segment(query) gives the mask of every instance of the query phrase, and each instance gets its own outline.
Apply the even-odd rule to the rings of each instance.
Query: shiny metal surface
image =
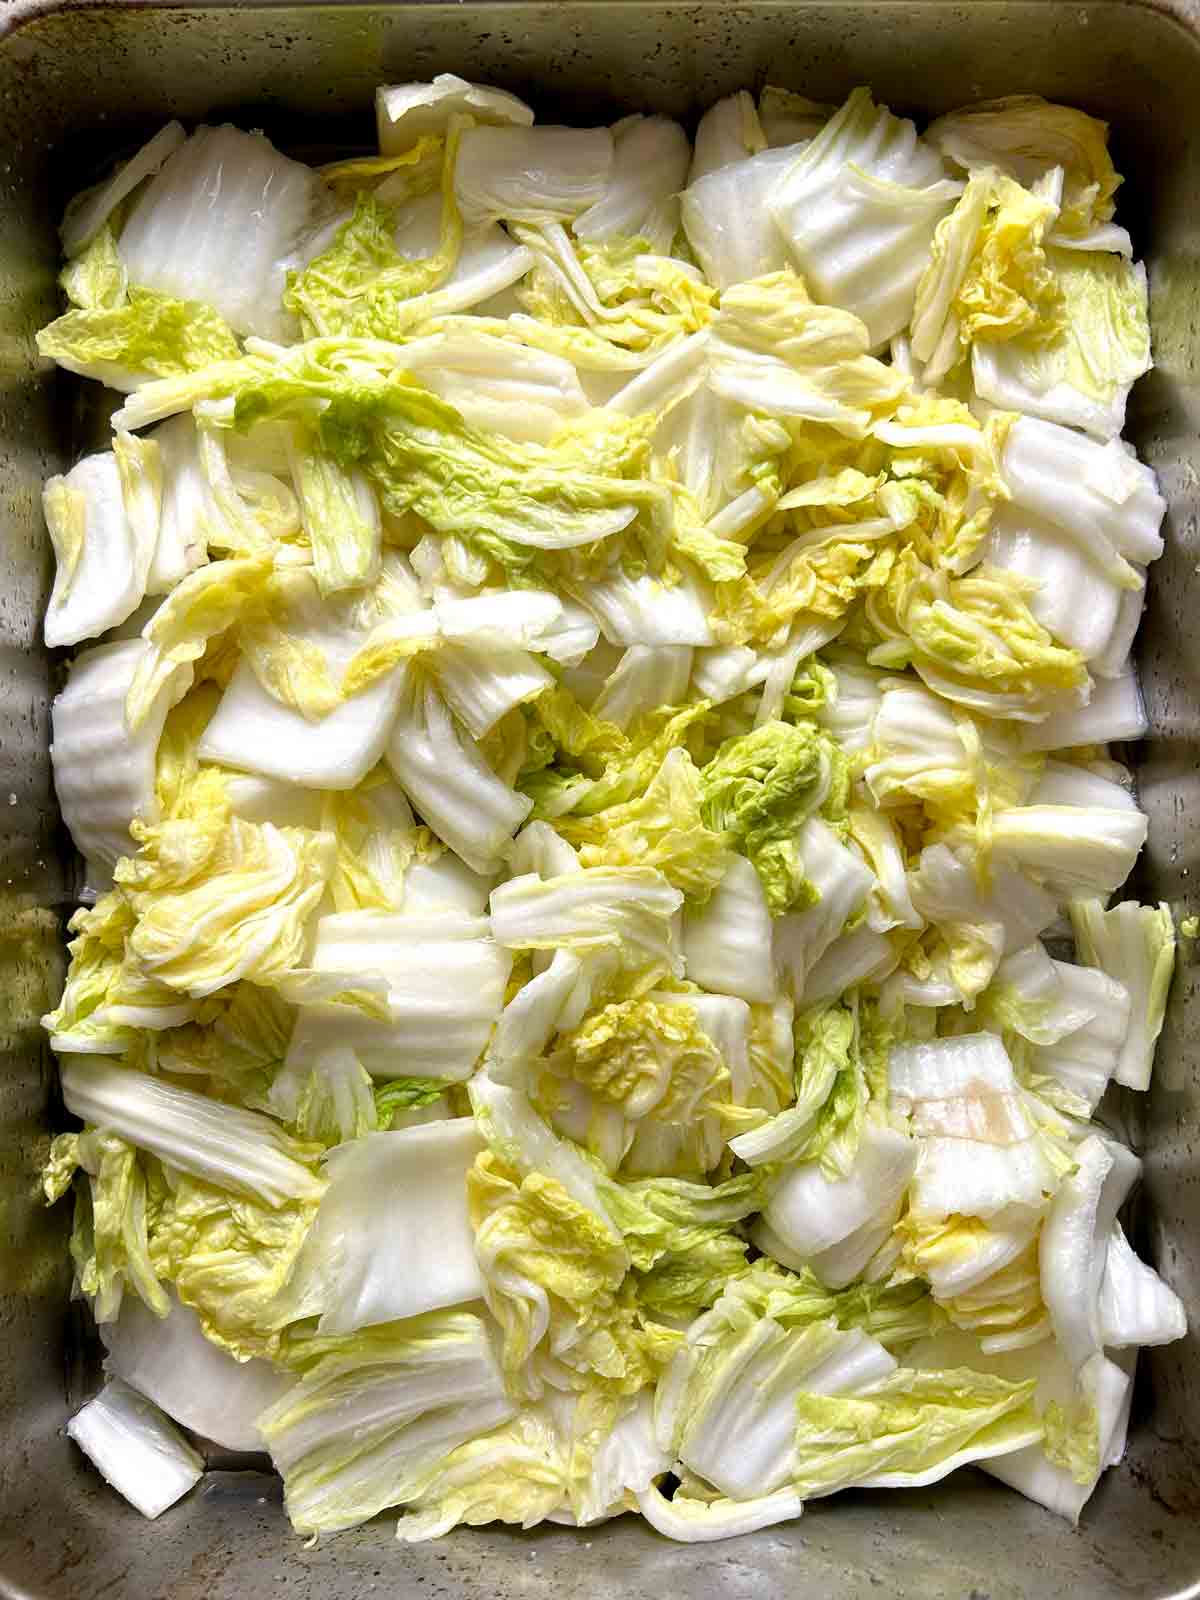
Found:
[[[1143,1358],[1138,1414],[1127,1462],[1101,1485],[1078,1532],[972,1472],[930,1491],[844,1497],[812,1506],[800,1523],[719,1546],[673,1547],[630,1518],[590,1531],[462,1531],[433,1546],[398,1547],[388,1520],[306,1550],[287,1530],[274,1480],[256,1473],[212,1472],[196,1495],[147,1525],[87,1470],[59,1430],[87,1380],[68,1297],[65,1206],[50,1214],[38,1204],[36,1173],[57,1113],[52,1071],[36,1025],[61,980],[60,923],[72,867],[63,851],[45,756],[54,667],[37,642],[50,565],[37,502],[41,476],[71,455],[88,430],[75,385],[38,367],[31,335],[56,309],[54,219],[60,202],[110,155],[166,117],[227,114],[270,131],[295,150],[370,139],[369,98],[377,81],[451,70],[500,83],[577,123],[627,108],[689,115],[732,88],[772,81],[830,100],[863,81],[898,108],[931,115],[977,97],[1031,90],[1079,104],[1113,123],[1118,165],[1128,176],[1120,207],[1149,263],[1157,369],[1135,392],[1130,432],[1162,477],[1169,504],[1167,556],[1155,567],[1140,649],[1154,738],[1134,754],[1151,833],[1138,890],[1184,914],[1200,905],[1200,664],[1196,644],[1200,402],[1200,4],[1195,0],[922,0],[656,4],[635,0],[367,5],[55,5],[43,0],[0,0],[0,897],[0,1597],[28,1600],[90,1596],[222,1600],[365,1596],[645,1596],[921,1596],[933,1600],[1200,1594],[1200,1353],[1197,1336]],[[1149,1104],[1117,1104],[1146,1158],[1140,1240],[1200,1319],[1199,1091],[1195,947],[1185,941]]]

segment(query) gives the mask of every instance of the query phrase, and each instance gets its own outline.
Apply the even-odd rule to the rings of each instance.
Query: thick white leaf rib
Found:
[[[128,828],[135,817],[149,824],[158,820],[159,810],[155,787],[157,750],[167,713],[191,685],[192,667],[176,668],[155,697],[144,720],[132,735],[126,730],[125,703],[135,673],[151,648],[141,639],[100,646],[81,653],[73,663],[65,690],[53,701],[51,754],[55,787],[64,820],[79,852],[89,862],[89,873],[108,874],[119,859],[136,850]]]
[[[316,1004],[303,1007],[288,1048],[288,1065],[305,1070],[331,1049],[348,1048],[374,1078],[413,1076],[460,1081],[470,1076],[502,1008],[512,958],[490,935],[487,918],[467,916],[458,908],[424,912],[415,909],[410,913],[360,911],[325,916],[317,925],[313,964],[318,972],[382,978],[386,985],[387,1021],[345,1007]]]
[[[202,301],[216,308],[236,332],[276,340],[292,331],[282,307],[286,261],[323,204],[323,186],[311,168],[282,156],[264,136],[226,126],[197,128],[143,190],[121,234],[118,246],[132,282],[185,301]]]
[[[154,1519],[188,1492],[203,1476],[204,1461],[153,1403],[117,1379],[111,1379],[103,1390],[68,1421],[66,1431],[116,1491],[148,1519]]]
[[[89,1125],[108,1129],[135,1146],[214,1185],[278,1207],[293,1199],[318,1199],[324,1187],[320,1179],[288,1151],[291,1142],[271,1118],[176,1087],[147,1074],[92,1056],[64,1056],[61,1072],[65,1106]]]

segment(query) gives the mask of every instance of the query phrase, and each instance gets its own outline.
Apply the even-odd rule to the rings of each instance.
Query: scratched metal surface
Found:
[[[61,982],[60,927],[74,869],[63,849],[45,755],[55,668],[37,642],[50,565],[37,502],[41,477],[80,448],[96,418],[79,389],[38,367],[31,335],[55,310],[55,207],[105,159],[167,117],[230,115],[263,126],[297,149],[367,141],[374,84],[450,70],[504,84],[576,123],[637,107],[688,116],[722,93],[768,79],[827,100],[864,81],[900,109],[929,115],[981,96],[1036,90],[1110,118],[1126,183],[1121,208],[1149,262],[1157,369],[1136,391],[1130,429],[1169,496],[1168,553],[1154,569],[1140,657],[1155,736],[1134,754],[1152,831],[1138,890],[1185,913],[1196,908],[1200,672],[1195,649],[1200,306],[1200,4],[1195,0],[922,0],[659,4],[638,0],[365,5],[86,5],[0,0],[0,823],[0,1595],[13,1600],[71,1600],[80,1595],[198,1600],[435,1595],[543,1600],[579,1592],[604,1600],[685,1593],[701,1600],[788,1595],[986,1600],[1049,1596],[1181,1596],[1200,1581],[1200,1386],[1196,1337],[1143,1359],[1138,1416],[1126,1465],[1106,1478],[1077,1532],[972,1472],[932,1490],[818,1502],[798,1524],[715,1547],[674,1547],[630,1517],[594,1530],[461,1531],[434,1546],[398,1547],[387,1519],[308,1550],[288,1532],[272,1477],[215,1470],[192,1497],[148,1525],[84,1468],[60,1427],[88,1381],[86,1345],[68,1302],[64,1208],[49,1214],[38,1204],[36,1173],[57,1114],[52,1072],[36,1026]],[[1196,969],[1185,945],[1149,1104],[1117,1106],[1146,1156],[1140,1240],[1200,1318]]]

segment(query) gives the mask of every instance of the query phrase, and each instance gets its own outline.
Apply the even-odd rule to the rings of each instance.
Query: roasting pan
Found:
[[[1103,1481],[1076,1530],[971,1470],[928,1490],[842,1496],[815,1503],[798,1523],[718,1545],[674,1546],[630,1516],[590,1530],[461,1530],[430,1546],[399,1546],[389,1517],[307,1549],[287,1528],[277,1480],[215,1453],[199,1490],[151,1525],[130,1509],[88,1468],[61,1428],[96,1380],[94,1344],[69,1294],[68,1207],[42,1208],[36,1175],[62,1111],[38,1017],[56,1001],[63,973],[62,922],[72,908],[78,870],[56,812],[48,759],[49,703],[61,669],[39,642],[52,560],[40,513],[40,481],[96,442],[96,391],[38,362],[32,334],[57,311],[55,223],[64,198],[167,118],[229,118],[262,129],[299,156],[370,144],[374,85],[450,70],[509,88],[565,122],[606,121],[630,109],[689,117],[731,90],[771,82],[831,101],[863,82],[898,111],[927,117],[981,97],[1036,91],[1109,119],[1123,187],[1118,211],[1148,262],[1156,368],[1133,392],[1128,433],[1159,474],[1168,503],[1166,556],[1153,566],[1139,655],[1153,736],[1131,754],[1151,831],[1135,890],[1183,915],[1195,909],[1192,863],[1200,886],[1200,599],[1198,509],[1200,434],[1200,0],[707,0],[557,0],[553,3],[175,4],[0,0],[0,1204],[0,1595],[7,1600],[269,1600],[358,1600],[362,1597],[558,1600],[918,1597],[922,1600],[1145,1597],[1200,1595],[1200,1068],[1194,946],[1183,940],[1152,1093],[1117,1104],[1145,1164],[1135,1240],[1188,1303],[1194,1332],[1182,1343],[1143,1353],[1128,1457]]]

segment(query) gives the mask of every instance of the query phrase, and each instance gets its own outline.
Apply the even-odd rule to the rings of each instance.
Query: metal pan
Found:
[[[90,1596],[220,1600],[359,1596],[614,1597],[912,1596],[1010,1600],[1030,1596],[1179,1596],[1200,1593],[1200,1370],[1196,1338],[1146,1354],[1127,1462],[1104,1480],[1077,1531],[969,1470],[929,1491],[846,1495],[813,1505],[798,1524],[718,1546],[672,1546],[631,1517],[590,1530],[461,1531],[432,1546],[399,1547],[386,1520],[308,1550],[289,1532],[269,1475],[214,1470],[195,1495],[147,1525],[88,1470],[60,1430],[89,1377],[65,1260],[66,1209],[41,1208],[36,1177],[57,1113],[52,1067],[36,1023],[62,982],[61,917],[71,904],[75,868],[56,816],[47,758],[48,708],[57,670],[39,643],[50,561],[37,498],[41,479],[90,442],[78,386],[39,365],[31,336],[57,310],[55,222],[62,200],[119,150],[166,118],[226,115],[265,129],[297,151],[368,142],[374,85],[448,70],[505,85],[574,123],[639,108],[688,117],[721,94],[769,80],[830,101],[862,81],[898,109],[928,116],[980,97],[1035,90],[1111,120],[1118,166],[1127,175],[1119,212],[1148,261],[1157,369],[1135,389],[1129,433],[1160,474],[1169,505],[1166,555],[1154,568],[1140,651],[1153,737],[1134,754],[1151,829],[1138,892],[1187,913],[1200,833],[1197,509],[1200,409],[1200,5],[1194,0],[823,0],[804,3],[614,0],[437,4],[106,4],[3,0],[0,13],[0,969],[0,1595],[28,1600]],[[1200,1197],[1195,1150],[1200,1082],[1192,1047],[1200,1014],[1186,941],[1149,1101],[1120,1107],[1146,1160],[1139,1243],[1184,1297],[1200,1330]]]

